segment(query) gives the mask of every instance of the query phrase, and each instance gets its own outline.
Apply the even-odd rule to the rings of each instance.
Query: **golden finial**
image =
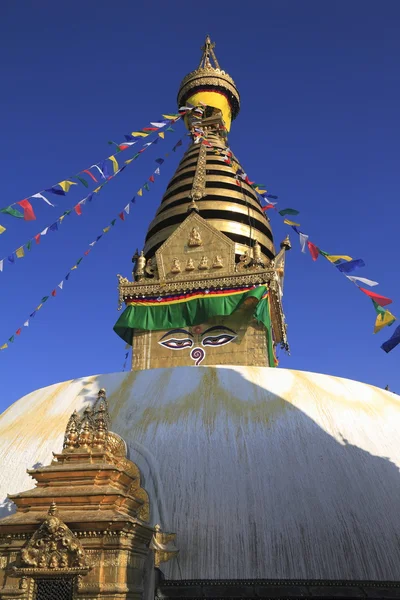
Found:
[[[56,503],[53,501],[50,505],[48,512],[49,517],[50,516],[54,516],[56,515],[58,511]]]
[[[210,36],[207,34],[205,41],[204,46],[200,47],[203,52],[201,60],[198,68],[211,68],[220,69],[219,64],[215,55],[214,50],[216,44],[211,42]],[[211,64],[210,59],[210,55],[214,62],[214,68]]]
[[[193,197],[192,199],[189,205],[188,204],[187,212],[190,213],[193,211],[199,213],[199,209]]]
[[[287,235],[285,239],[281,242],[280,247],[286,251],[290,250],[291,248],[291,243],[289,237],[289,235]]]

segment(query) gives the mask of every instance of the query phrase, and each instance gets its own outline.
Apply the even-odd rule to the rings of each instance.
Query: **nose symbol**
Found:
[[[190,353],[190,357],[195,361],[195,365],[197,366],[202,362],[205,357],[205,352],[202,348],[198,347],[195,347]]]

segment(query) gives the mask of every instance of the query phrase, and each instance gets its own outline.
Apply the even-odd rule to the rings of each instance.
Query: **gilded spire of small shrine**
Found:
[[[201,48],[203,54],[198,68],[211,68],[220,69],[218,61],[214,52],[214,49],[216,44],[211,42],[210,36],[208,34],[204,44]],[[210,61],[210,56],[214,62],[214,68]]]

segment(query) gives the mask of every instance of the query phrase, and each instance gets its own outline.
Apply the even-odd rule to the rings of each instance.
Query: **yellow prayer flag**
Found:
[[[137,193],[138,196],[142,196],[143,192],[142,191],[142,187]]]
[[[374,333],[376,333],[383,329],[384,327],[392,324],[396,319],[397,318],[393,315],[387,310],[385,310],[385,311],[377,315],[374,328]]]
[[[102,186],[100,186],[98,187],[92,191],[95,193],[97,193],[101,190]]]
[[[135,159],[132,158],[127,160],[126,159],[125,164],[129,164]]]
[[[158,133],[159,137],[161,137],[163,140],[165,136],[165,133],[164,132],[160,132]]]
[[[0,235],[6,231],[6,228],[1,225],[0,226]]]
[[[331,263],[335,263],[340,260],[350,261],[353,260],[350,256],[344,255],[324,255],[326,259],[330,261]]]
[[[178,115],[167,115],[169,114],[165,115],[163,113],[163,118],[170,120],[175,120],[180,116]]]
[[[43,305],[42,303],[38,305],[35,310],[36,311],[40,310]]]
[[[72,181],[66,180],[65,181],[59,182],[58,185],[62,188],[64,192],[68,192],[71,186],[73,185],[77,185],[78,184]]]
[[[114,174],[119,170],[119,166],[117,161],[114,156],[111,156],[107,158],[112,161],[113,165],[113,170]]]
[[[71,271],[75,269],[77,269],[77,265],[74,265],[71,269]]]
[[[260,189],[259,187],[256,187],[255,190],[258,194],[263,194],[267,192],[267,190]]]
[[[109,225],[108,227],[104,228],[103,231],[105,233],[107,233],[109,231],[110,227]]]
[[[300,224],[287,219],[284,219],[284,223],[289,225],[292,226],[300,226]]]
[[[62,222],[66,215],[62,215],[59,219],[60,223]]]
[[[8,348],[8,344],[6,343],[4,344],[0,347],[0,350],[4,350],[4,349]]]
[[[149,133],[143,132],[133,132],[132,131],[131,136],[136,137],[146,137],[150,134]]]
[[[16,250],[16,254],[17,258],[21,258],[24,257],[24,249],[22,245],[21,247]]]

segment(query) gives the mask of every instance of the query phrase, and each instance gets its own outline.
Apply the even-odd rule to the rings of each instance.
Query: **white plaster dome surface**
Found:
[[[176,559],[161,566],[167,577],[190,579],[258,578],[305,579],[400,580],[399,463],[400,398],[395,395],[362,383],[314,373],[256,367],[179,367],[174,368],[93,376],[56,384],[33,392],[12,405],[0,418],[0,502],[6,495],[34,487],[25,470],[39,463],[49,464],[53,451],[60,451],[66,423],[72,411],[94,401],[100,388],[106,387],[112,418],[112,429],[126,439],[132,460],[137,463],[142,473],[142,483],[150,495],[153,524],[160,522],[164,530],[177,533],[180,572]],[[6,500],[2,508],[3,517],[11,507]]]

